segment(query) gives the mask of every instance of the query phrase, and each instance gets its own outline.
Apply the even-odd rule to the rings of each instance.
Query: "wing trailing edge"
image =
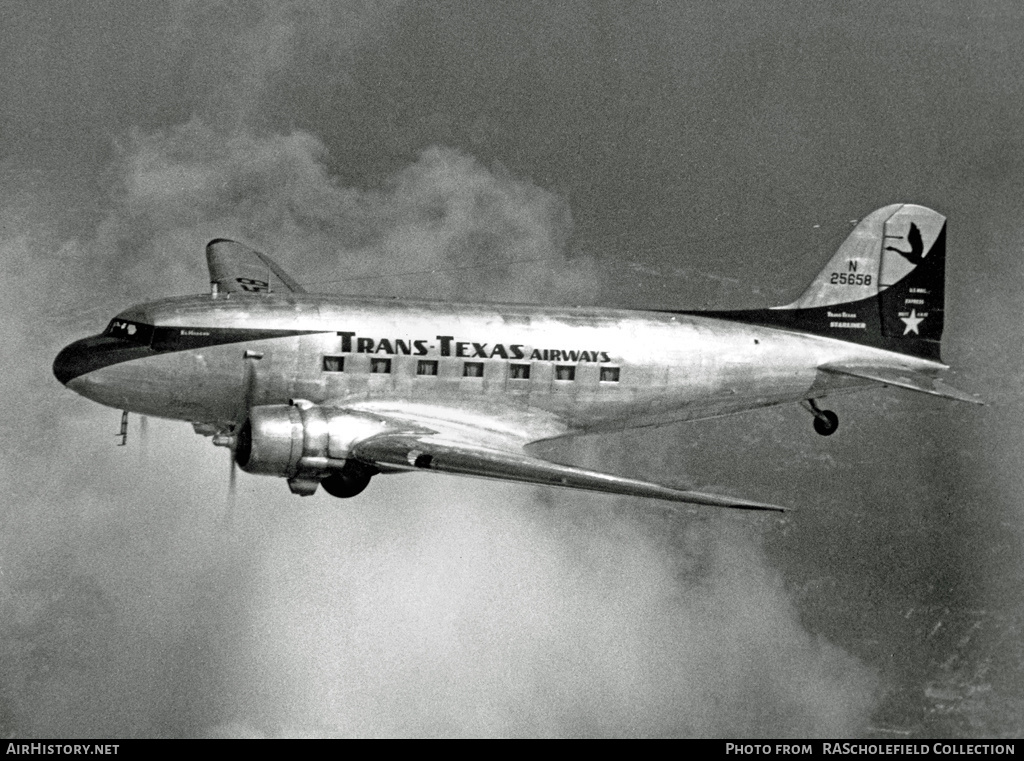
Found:
[[[833,374],[850,376],[875,382],[888,386],[892,386],[944,398],[980,405],[985,405],[984,401],[975,396],[954,388],[932,375],[906,370],[873,366],[852,366],[837,364],[823,365],[820,370]]]
[[[658,484],[555,463],[515,451],[488,448],[461,442],[405,433],[377,435],[357,444],[351,453],[358,459],[372,465],[383,465],[407,471],[419,470],[551,486],[555,486],[622,495],[653,498],[689,504],[748,510],[783,511],[789,509],[777,505],[704,492],[681,490]]]

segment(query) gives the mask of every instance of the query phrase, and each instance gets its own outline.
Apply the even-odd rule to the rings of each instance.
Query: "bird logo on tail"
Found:
[[[924,245],[921,232],[916,223],[912,222],[907,236],[907,240],[912,248],[909,252],[901,250],[892,246],[887,246],[885,250],[894,252],[900,255],[913,265],[917,265],[922,263],[924,259],[923,253],[924,249]]]

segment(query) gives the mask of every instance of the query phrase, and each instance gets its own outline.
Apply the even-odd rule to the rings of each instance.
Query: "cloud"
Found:
[[[198,290],[205,279],[196,275],[206,240],[218,236],[235,236],[271,254],[312,288],[351,293],[399,293],[425,296],[532,301],[587,301],[595,298],[597,282],[592,262],[585,258],[568,259],[565,248],[573,225],[566,203],[554,194],[497,168],[489,169],[461,151],[437,146],[423,150],[416,161],[373,189],[345,187],[327,168],[327,149],[313,134],[297,131],[286,135],[228,132],[196,118],[185,124],[148,134],[137,131],[120,143],[112,175],[114,206],[101,223],[94,247],[112,255],[102,257],[107,274],[115,267],[120,279],[155,294]]]
[[[525,736],[838,736],[859,732],[872,704],[872,679],[852,657],[804,632],[779,576],[767,568],[758,548],[759,527],[715,520],[687,523],[636,511],[650,506],[556,492],[551,506],[536,503],[529,490],[508,490],[460,480],[448,487],[425,477],[422,484],[386,485],[389,508],[357,506],[328,523],[289,522],[266,546],[255,574],[246,641],[231,660],[238,700],[228,718],[260,717],[259,731],[274,734],[302,729],[330,736],[400,735]],[[487,507],[501,493],[501,510]]]

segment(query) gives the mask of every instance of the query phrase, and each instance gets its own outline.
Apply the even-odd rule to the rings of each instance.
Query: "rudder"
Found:
[[[940,343],[944,325],[944,301],[946,230],[945,217],[925,207],[906,205],[886,223],[885,246],[883,252],[879,306],[882,318],[882,331],[886,337],[902,339],[913,334],[918,339]]]

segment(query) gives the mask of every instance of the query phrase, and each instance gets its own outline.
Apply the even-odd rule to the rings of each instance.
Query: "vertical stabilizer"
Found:
[[[220,238],[209,241],[206,252],[213,293],[267,293],[280,292],[303,293],[304,289],[267,256],[233,240]]]
[[[945,217],[925,207],[907,204],[893,204],[877,210],[861,220],[824,268],[796,301],[779,309],[806,309],[855,302],[881,293],[903,280],[930,256],[929,266],[936,264],[936,258],[944,258],[944,239]],[[940,269],[937,286],[942,297],[942,273]],[[938,308],[941,313],[941,299]]]
[[[934,360],[940,360],[940,345],[944,324],[944,299],[946,218],[933,210],[913,204],[894,204],[879,209],[864,218],[796,301],[774,309],[711,313],[722,318],[803,331]]]

